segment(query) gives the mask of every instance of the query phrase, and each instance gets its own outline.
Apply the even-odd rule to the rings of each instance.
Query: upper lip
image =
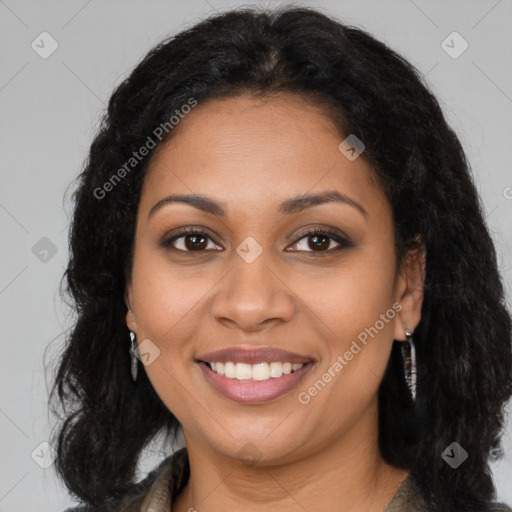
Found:
[[[287,362],[303,364],[314,361],[312,358],[278,348],[274,347],[260,347],[255,349],[243,348],[239,346],[237,347],[232,347],[200,355],[197,358],[198,361],[211,362],[237,362],[249,364],[255,364],[261,362]]]

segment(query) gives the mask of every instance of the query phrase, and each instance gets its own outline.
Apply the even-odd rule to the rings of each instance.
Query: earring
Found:
[[[131,373],[133,381],[135,382],[137,378],[138,368],[138,359],[135,354],[136,347],[135,346],[135,334],[131,331],[130,330],[131,346],[129,352],[131,355]]]
[[[405,379],[411,394],[413,402],[416,400],[416,384],[417,378],[416,357],[415,348],[412,336],[412,332],[404,324],[405,330],[405,335],[408,341],[401,343],[401,347],[404,369]]]

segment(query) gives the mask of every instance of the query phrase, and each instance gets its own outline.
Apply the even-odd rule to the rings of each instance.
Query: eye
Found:
[[[212,241],[211,237],[204,231],[193,229],[187,229],[180,232],[180,234],[174,236],[164,241],[162,244],[165,247],[172,245],[176,250],[184,252],[200,252],[206,250],[208,245],[208,240]],[[179,242],[180,247],[176,247],[175,242]]]
[[[307,252],[319,252],[321,253],[338,251],[344,248],[353,246],[353,244],[346,238],[334,231],[327,229],[313,229],[302,235],[294,245],[300,246],[300,243],[312,250],[302,249],[298,249]],[[339,246],[334,248],[330,247],[332,241],[336,242]],[[304,241],[309,238],[311,242],[306,242]]]

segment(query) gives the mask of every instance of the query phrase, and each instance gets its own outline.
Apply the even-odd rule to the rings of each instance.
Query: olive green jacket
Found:
[[[175,499],[181,492],[186,485],[189,477],[189,470],[188,457],[186,448],[182,448],[165,459],[142,481],[134,485],[132,492],[124,498],[122,504],[99,507],[84,506],[67,509],[63,512],[172,512],[172,505]],[[420,494],[418,489],[410,475],[403,482],[391,501],[382,512],[430,512]],[[501,503],[495,503],[492,508],[493,512],[512,512],[512,509]]]

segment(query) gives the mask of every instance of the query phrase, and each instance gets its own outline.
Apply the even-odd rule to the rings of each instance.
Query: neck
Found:
[[[330,440],[320,447],[316,445],[308,451],[301,447],[302,455],[285,464],[259,461],[252,466],[219,453],[196,437],[185,432],[190,466],[190,478],[183,492],[177,497],[173,510],[180,512],[196,511],[203,512],[240,509],[249,512],[267,512],[272,509],[287,512],[302,510],[336,510],[342,512],[382,512],[407,476],[407,471],[389,465],[382,458],[378,448],[377,419],[376,410],[370,412],[375,421],[359,421],[342,436]]]

